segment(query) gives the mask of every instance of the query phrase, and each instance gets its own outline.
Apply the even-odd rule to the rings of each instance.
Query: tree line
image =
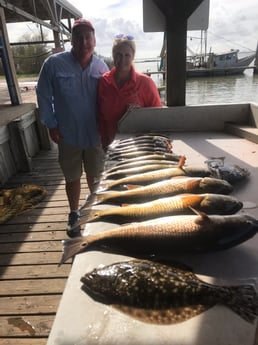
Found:
[[[23,35],[19,45],[12,46],[11,48],[17,75],[35,75],[39,74],[42,65],[44,61],[48,56],[52,54],[52,48],[48,45],[44,43],[37,44],[32,42],[42,41],[41,35],[33,35],[33,37],[27,35]],[[111,69],[112,66],[112,59],[108,58],[102,57],[107,64]],[[0,58],[0,75],[4,75],[3,64],[2,66],[2,61]]]

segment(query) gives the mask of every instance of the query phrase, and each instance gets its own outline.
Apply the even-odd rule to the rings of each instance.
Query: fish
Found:
[[[131,151],[127,152],[115,153],[111,155],[107,155],[110,160],[120,160],[125,159],[139,157],[137,156],[150,155],[155,153],[158,154],[162,154],[171,153],[172,155],[172,152],[168,152],[167,150],[160,148],[154,148],[150,150],[146,149]]]
[[[146,221],[138,222],[134,222],[97,233],[91,234],[74,239],[63,241],[63,252],[60,264],[79,253],[91,250],[97,250],[133,256],[150,256],[164,254],[168,255],[192,253],[203,253],[229,249],[246,241],[254,236],[258,230],[258,220],[253,217],[246,214],[223,215],[208,215],[204,213],[196,211],[196,215],[180,215],[154,218]]]
[[[217,285],[208,283],[201,279],[191,271],[187,269],[182,269],[174,265],[169,265],[148,260],[138,260],[134,259],[132,260],[117,262],[102,267],[96,268],[82,276],[80,280],[82,284],[81,290],[88,294],[93,300],[105,304],[110,305],[120,311],[143,322],[155,324],[175,324],[183,322],[196,316],[217,305],[222,305],[230,309],[244,320],[253,324],[258,314],[258,296],[254,285],[250,284],[232,285]]]
[[[160,146],[154,143],[149,143],[145,144],[146,143],[142,144],[128,146],[124,148],[117,147],[117,148],[110,150],[110,149],[107,151],[108,155],[113,156],[111,155],[121,154],[127,152],[138,151],[143,150],[152,151],[156,149],[167,151],[167,148],[163,146]]]
[[[144,163],[144,160],[140,166],[133,167],[129,168],[121,169],[114,170],[110,172],[105,172],[101,175],[100,180],[103,179],[107,179],[122,178],[126,176],[144,172],[158,170],[168,168],[175,167],[175,162],[167,161],[161,161],[164,163],[162,163],[158,161],[151,161],[155,163],[148,164]]]
[[[136,202],[143,202],[150,201],[159,197],[171,196],[184,193],[198,193],[196,194],[205,193],[230,194],[233,190],[233,186],[226,181],[214,178],[206,177],[189,177],[179,176],[150,184],[145,186],[140,186],[136,188],[120,191],[105,191],[92,193],[89,197],[88,205],[95,205],[105,203],[117,203],[121,204]]]
[[[164,180],[174,177],[180,176],[199,177],[209,177],[211,174],[209,170],[202,167],[194,166],[189,166],[183,167],[177,166],[179,167],[172,167],[149,171],[142,173],[135,174],[118,179],[110,181],[103,179],[100,180],[97,189],[99,191],[103,191],[107,190],[114,189],[114,187],[131,184],[132,185],[145,185]]]
[[[170,142],[156,141],[152,141],[150,142],[144,142],[136,144],[120,146],[117,146],[112,148],[108,148],[107,153],[111,155],[114,154],[127,152],[132,151],[137,151],[145,149],[149,151],[150,151],[154,149],[159,148],[162,150],[164,149],[164,151],[172,152],[172,145]]]
[[[164,159],[174,161],[179,161],[181,157],[181,155],[178,155],[174,153],[166,153],[162,152],[156,153],[147,152],[146,154],[132,157],[126,157],[124,160],[123,158],[115,161],[115,165],[113,160],[111,163],[115,166],[127,164],[133,162],[141,161],[144,160],[149,159],[153,159],[157,160]]]
[[[128,163],[124,162],[121,164],[114,165],[111,167],[103,171],[102,173],[105,177],[109,175],[108,174],[115,172],[119,171],[117,170],[122,170],[134,168],[136,169],[146,165],[154,165],[159,164],[163,166],[163,165],[167,166],[165,165],[175,166],[179,162],[168,160],[163,159],[165,160],[159,159],[161,160],[155,159],[143,159],[145,160],[137,161],[139,160],[135,161],[129,162]]]
[[[207,165],[213,176],[222,179],[226,180],[232,184],[236,184],[246,179],[250,176],[250,172],[246,169],[239,166],[235,164],[225,164],[225,157],[210,157],[209,159],[205,161]]]
[[[128,145],[136,145],[141,143],[158,142],[167,143],[171,144],[171,142],[169,138],[165,136],[161,135],[143,135],[141,136],[136,136],[132,138],[125,139],[115,140],[109,145],[109,148],[124,147],[128,147]]]
[[[145,203],[141,203],[129,205],[122,207],[115,207],[104,209],[98,209],[88,208],[81,211],[81,215],[79,223],[82,225],[86,223],[102,220],[122,224],[134,221],[140,221],[163,216],[183,214],[193,214],[192,207],[196,210],[204,212],[207,214],[233,214],[239,211],[243,207],[243,203],[237,199],[231,196],[211,193],[201,194],[186,194],[188,193],[169,197],[161,198]]]

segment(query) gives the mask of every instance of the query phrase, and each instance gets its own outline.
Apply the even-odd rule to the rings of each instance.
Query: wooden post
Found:
[[[258,74],[258,42],[257,44],[256,51],[256,55],[255,59],[254,64],[253,74]]]
[[[167,71],[166,75],[167,81],[167,93],[166,97],[168,106],[185,106],[186,76],[186,45],[187,23],[187,19],[182,19],[178,20],[174,16],[167,19]]]
[[[13,57],[9,42],[6,24],[4,12],[4,8],[0,7],[0,43],[0,47],[2,51],[0,55],[2,58],[3,65],[5,72],[7,83],[12,105],[18,105],[22,103],[21,95],[18,84]]]

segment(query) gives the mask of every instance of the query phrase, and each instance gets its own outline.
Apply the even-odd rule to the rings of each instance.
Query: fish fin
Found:
[[[199,223],[208,222],[206,221],[210,222],[210,220],[209,216],[205,213],[201,211],[197,210],[194,208],[190,206],[188,206],[189,208],[190,209],[197,215],[199,216],[197,220],[196,218],[196,223]]]
[[[206,218],[209,216],[207,214],[201,211],[196,209],[189,205],[188,207],[197,215],[201,216],[202,218]]]
[[[254,285],[248,284],[250,285],[243,285],[235,286],[231,287],[231,292],[229,300],[225,304],[241,317],[248,322],[254,323],[255,319],[258,315],[258,295]]]
[[[186,160],[186,156],[182,155],[179,160],[178,164],[178,168],[182,169],[184,165]]]
[[[119,206],[124,207],[125,207],[131,204],[125,203],[124,203]]]
[[[88,246],[88,241],[87,243],[86,237],[78,237],[80,238],[76,238],[62,241],[63,247],[63,252],[59,265],[60,266],[64,263],[69,259],[77,254],[81,252]]]
[[[185,321],[202,313],[208,309],[213,306],[196,305],[184,307],[179,307],[161,310],[138,308],[128,306],[118,305],[111,305],[112,307],[129,316],[144,322],[153,324],[166,325],[179,323]]]

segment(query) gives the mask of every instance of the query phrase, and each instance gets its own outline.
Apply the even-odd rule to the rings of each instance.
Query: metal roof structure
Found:
[[[4,8],[5,19],[6,23],[17,23],[29,21],[34,22],[46,27],[55,32],[65,34],[69,37],[71,29],[71,19],[76,19],[82,17],[82,13],[78,10],[66,0],[0,0],[0,7]]]
[[[0,0],[0,57],[2,60],[12,105],[17,105],[21,103],[21,98],[16,75],[8,37],[8,32],[7,23],[34,22],[53,31],[54,42],[56,48],[61,48],[61,41],[60,36],[65,35],[69,40],[71,35],[72,19],[74,20],[82,17],[82,13],[78,10],[66,0]]]

